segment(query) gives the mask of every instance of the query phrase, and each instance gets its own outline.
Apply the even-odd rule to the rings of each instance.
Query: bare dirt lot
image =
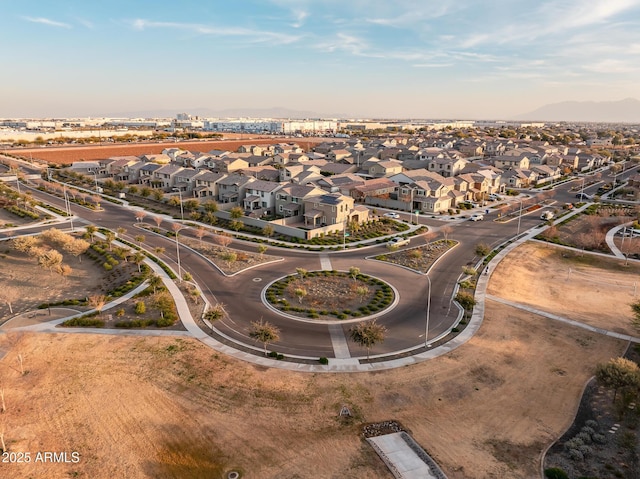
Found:
[[[362,424],[390,419],[399,420],[453,479],[504,477],[526,479],[538,476],[540,452],[563,432],[572,421],[584,385],[596,364],[622,354],[627,344],[488,301],[485,320],[477,336],[451,354],[414,366],[371,374],[305,374],[258,367],[221,355],[193,340],[170,338],[144,338],[56,334],[0,334],[0,382],[8,409],[0,417],[0,430],[10,451],[36,453],[40,451],[79,452],[79,463],[56,464],[37,462],[1,465],[3,477],[170,478],[224,477],[224,473],[234,469],[251,478],[392,477],[361,437]],[[504,285],[503,270],[514,284],[523,284],[529,277],[528,255],[546,257],[547,248],[528,245],[512,254],[522,262],[513,261],[509,269],[495,271],[491,281]],[[586,294],[591,284],[575,281],[564,284],[564,291],[572,295]],[[343,404],[349,405],[356,416],[350,423],[343,423],[336,417]],[[600,300],[615,309],[615,299],[605,295]],[[562,275],[564,264],[549,262]],[[542,301],[536,304],[541,309],[554,307]],[[19,355],[27,374],[20,374]]]
[[[577,253],[563,248],[532,242],[518,248],[507,256],[496,269],[489,285],[488,293],[597,327],[625,334],[635,335],[639,333],[631,326],[632,314],[630,304],[636,301],[640,292],[640,265],[632,262],[624,267],[625,260],[611,259],[601,256]]]
[[[11,154],[45,161],[57,164],[69,164],[75,161],[105,159],[114,156],[138,156],[146,154],[158,154],[168,148],[177,148],[197,152],[206,152],[212,150],[223,150],[236,151],[240,145],[257,145],[274,144],[288,142],[294,142],[306,151],[312,145],[318,143],[319,140],[284,138],[246,138],[238,140],[218,140],[170,143],[166,142],[160,143],[152,143],[94,146],[79,146],[21,149],[8,150]]]

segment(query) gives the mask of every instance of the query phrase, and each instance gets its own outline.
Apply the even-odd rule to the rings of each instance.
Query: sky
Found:
[[[196,109],[267,108],[276,107],[363,118],[416,118],[505,119],[560,101],[614,101],[629,97],[640,98],[640,0],[394,0],[179,0],[99,0],[0,0],[0,36],[2,67],[0,74],[0,117],[52,117],[99,116],[148,111],[189,112]]]

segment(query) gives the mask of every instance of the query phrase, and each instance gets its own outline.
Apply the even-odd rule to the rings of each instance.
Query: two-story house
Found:
[[[246,189],[249,183],[256,181],[260,181],[252,177],[241,174],[232,173],[217,181],[218,191],[218,202],[225,204],[234,204],[238,205],[246,197]]]
[[[258,217],[265,216],[271,216],[275,214],[276,206],[276,193],[287,183],[276,183],[268,181],[258,180],[246,184],[245,195],[243,203],[245,214]]]
[[[325,193],[320,195],[306,199],[304,202],[304,216],[305,226],[312,227],[317,227],[325,225],[344,225],[349,221],[351,213],[354,207],[354,199],[348,196],[337,193]]]
[[[310,197],[322,195],[326,192],[314,185],[305,185],[287,184],[277,191],[275,197],[275,202],[276,214],[286,218],[291,217],[301,217],[304,212],[304,201]]]
[[[151,185],[157,188],[169,189],[175,187],[175,177],[177,173],[181,172],[184,168],[178,165],[172,164],[168,164],[160,167],[153,172],[153,177],[151,180]]]
[[[211,197],[217,199],[219,196],[219,191],[217,183],[227,175],[223,173],[216,173],[202,169],[195,178],[195,187],[192,192],[194,196],[198,198]]]

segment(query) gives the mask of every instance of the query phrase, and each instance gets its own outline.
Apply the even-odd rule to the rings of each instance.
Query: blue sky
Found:
[[[189,111],[196,108],[283,108],[366,117],[465,118],[507,118],[553,102],[572,100],[614,101],[629,97],[640,98],[640,0],[564,0],[558,1],[482,0],[332,0],[108,1],[0,1],[0,37],[3,69],[0,75],[0,117],[82,116],[153,110]]]

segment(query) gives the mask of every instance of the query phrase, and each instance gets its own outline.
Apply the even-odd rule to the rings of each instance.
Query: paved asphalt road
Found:
[[[261,266],[232,277],[225,277],[200,256],[181,246],[180,257],[183,270],[189,271],[210,302],[223,302],[230,317],[215,324],[222,333],[243,343],[255,345],[248,335],[251,321],[262,318],[276,324],[281,330],[281,342],[272,344],[273,349],[288,355],[315,357],[335,357],[328,325],[293,320],[274,313],[260,302],[261,291],[272,280],[295,272],[296,266],[310,270],[321,269],[320,254],[297,250],[269,248],[268,254],[284,257],[284,261]],[[389,331],[384,343],[375,346],[375,355],[417,347],[424,344],[428,282],[423,275],[383,263],[363,258],[386,251],[384,244],[370,247],[321,253],[330,260],[333,269],[346,270],[355,265],[364,273],[378,277],[392,284],[399,291],[400,301],[392,311],[379,317],[379,322],[387,326]],[[518,220],[505,223],[494,222],[497,212],[489,212],[484,221],[474,222],[463,220],[447,221],[421,216],[418,221],[437,231],[444,225],[450,226],[452,230],[448,237],[461,243],[439,261],[429,273],[432,283],[429,335],[430,340],[449,330],[457,317],[458,309],[451,304],[452,295],[464,265],[473,266],[478,259],[474,252],[476,244],[482,242],[492,247],[517,234]],[[136,221],[133,210],[103,201],[104,211],[96,212],[71,204],[72,211],[84,221],[115,230],[121,226],[127,230],[124,237],[130,241],[141,231],[135,227]],[[163,259],[177,271],[175,240],[145,232],[145,247],[152,251],[157,245],[165,248]],[[553,199],[558,205],[576,201],[574,188],[581,188],[581,178],[559,186],[554,191]],[[539,211],[520,218],[520,232],[540,224]],[[63,200],[32,189],[34,196],[63,209]],[[232,247],[256,252],[256,244],[234,240]],[[363,356],[367,352],[349,342],[351,356]],[[593,194],[599,185],[585,187],[585,193]],[[193,230],[182,230],[181,235],[193,236]],[[424,239],[412,238],[411,246],[418,244]],[[41,227],[20,231],[24,233],[41,230]],[[343,329],[346,337],[349,324],[344,324]],[[603,174],[603,181],[611,181]],[[624,177],[634,172],[627,170]],[[404,219],[409,219],[409,215],[404,213]],[[162,226],[169,227],[167,220]]]

